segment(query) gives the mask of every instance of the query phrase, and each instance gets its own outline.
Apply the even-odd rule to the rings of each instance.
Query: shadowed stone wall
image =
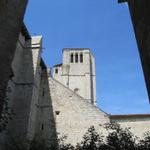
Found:
[[[27,139],[30,140],[34,139],[36,129],[37,107],[39,97],[40,83],[41,74],[40,73],[41,66],[40,65],[41,58],[42,42],[42,38],[41,36],[37,36],[33,37],[30,39],[26,40],[25,35],[21,32],[18,40],[14,58],[12,64],[12,70],[14,74],[14,75],[10,80],[7,88],[8,88],[10,92],[7,95],[9,101],[9,106],[13,111],[14,115],[12,116],[12,120],[10,120],[8,125],[7,130],[2,133],[0,138],[1,138],[0,142],[1,142],[5,145],[6,142],[11,148],[12,144],[16,144]]]
[[[36,120],[36,137],[43,138],[49,141],[51,145],[57,144],[57,134],[56,129],[55,114],[52,112],[55,110],[53,110],[51,94],[51,90],[49,85],[49,81],[50,69],[48,69],[45,67],[41,67],[41,75],[40,84],[39,97],[37,106],[38,110],[38,112]]]
[[[16,45],[21,28],[23,23],[23,19],[27,3],[28,0],[0,0],[0,116],[1,114],[1,113],[5,96],[5,93],[8,82],[12,73],[11,66],[12,62],[15,52]]]

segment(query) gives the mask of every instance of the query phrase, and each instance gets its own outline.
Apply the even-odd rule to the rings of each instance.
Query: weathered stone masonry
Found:
[[[12,1],[6,0],[0,0],[0,62],[1,60],[0,67],[0,118],[1,116],[1,112],[3,107],[4,101],[4,99],[6,95],[6,90],[8,82],[10,78],[11,75],[12,77],[12,71],[11,66],[15,52],[17,42],[21,28],[23,23],[23,19],[26,7],[28,0],[10,0]]]
[[[34,138],[42,138],[51,140],[52,142],[56,139],[65,135],[68,137],[66,142],[73,144],[81,141],[82,137],[90,126],[94,125],[98,132],[102,132],[106,135],[106,130],[100,125],[114,121],[120,123],[122,127],[131,127],[133,132],[141,137],[142,133],[149,129],[150,115],[122,115],[118,116],[114,115],[109,115],[96,106],[96,86],[95,77],[96,79],[94,58],[89,49],[64,49],[63,64],[56,65],[53,69],[53,76],[51,76],[51,69],[47,68],[41,56],[42,48],[42,37],[40,36],[31,37],[27,39],[25,33],[21,31],[18,41],[15,56],[12,64],[12,68],[14,75],[9,82],[8,87],[9,91],[7,95],[9,99],[9,104],[14,111],[15,115],[8,125],[7,132],[2,133],[0,136],[0,147],[7,142],[11,144],[9,141],[9,135],[15,139],[27,139],[31,140]],[[72,63],[72,53],[75,54]],[[68,68],[70,69],[68,74]],[[69,80],[69,85],[67,84]]]
[[[85,99],[78,95],[74,92],[63,85],[54,79],[50,77],[49,78],[49,84],[51,91],[51,96],[53,107],[53,112],[55,117],[56,123],[56,128],[58,133],[60,133],[60,137],[65,134],[68,138],[68,140],[67,141],[71,143],[76,144],[76,142],[80,142],[87,129],[93,125],[98,129],[100,130],[100,124],[108,123],[109,121],[109,116],[104,112],[89,102]]]

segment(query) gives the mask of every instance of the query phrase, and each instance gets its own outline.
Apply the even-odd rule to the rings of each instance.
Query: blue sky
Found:
[[[43,0],[45,1],[37,0],[30,0],[25,17],[25,22],[31,35],[43,35],[43,47],[45,48],[43,52],[43,57],[48,67],[62,62],[62,48],[82,48],[87,47],[91,49],[95,57],[96,61],[97,89],[97,96],[98,106],[106,112],[111,114],[150,113],[150,107],[145,85],[144,79],[141,66],[137,47],[132,25],[127,5],[125,4],[118,4],[116,0]]]

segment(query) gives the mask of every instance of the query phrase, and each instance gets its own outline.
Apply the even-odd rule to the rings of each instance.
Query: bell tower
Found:
[[[95,60],[89,48],[66,48],[64,49],[63,50],[63,63],[58,65],[54,66],[53,77],[67,87],[72,90],[76,93],[81,96],[89,102],[95,105],[96,105],[96,83],[95,64]]]

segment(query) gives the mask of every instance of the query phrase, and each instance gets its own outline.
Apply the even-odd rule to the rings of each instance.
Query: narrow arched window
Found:
[[[81,52],[80,57],[80,61],[82,64],[83,60],[83,54]]]
[[[42,96],[46,95],[45,94],[45,92],[43,88]]]
[[[70,62],[73,63],[74,61],[74,57],[73,52],[70,56]]]
[[[58,72],[58,68],[56,68],[55,71],[56,75]]]
[[[41,130],[44,130],[44,124],[41,125]]]
[[[75,56],[75,62],[78,63],[78,53],[76,53]]]

